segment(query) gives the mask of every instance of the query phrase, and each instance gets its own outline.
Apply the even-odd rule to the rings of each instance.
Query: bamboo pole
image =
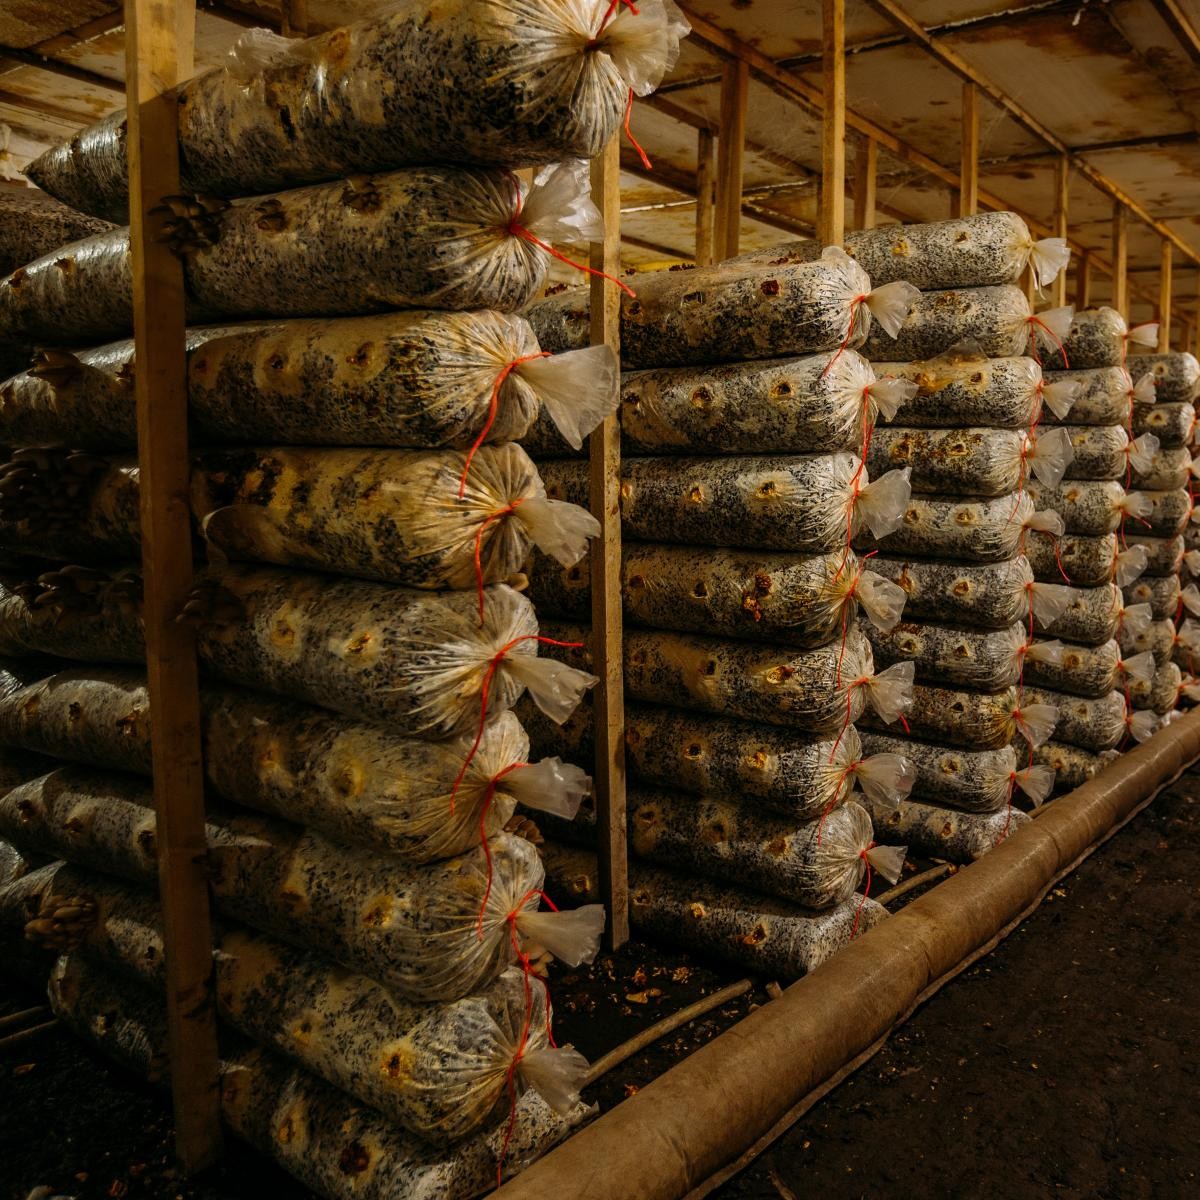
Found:
[[[176,1151],[183,1169],[192,1174],[219,1160],[222,1150],[215,1018],[211,995],[212,946],[205,864],[204,800],[197,670],[192,630],[176,620],[193,585],[189,504],[184,284],[182,267],[161,239],[162,198],[179,193],[177,104],[170,90],[192,73],[196,6],[189,0],[125,0],[131,257],[132,261],[144,593],[144,617],[150,699],[159,881],[166,947],[167,1008]]]
[[[1129,296],[1127,271],[1128,263],[1128,210],[1119,202],[1115,202],[1113,208],[1112,235],[1112,295],[1111,306],[1127,320],[1129,319]]]
[[[717,160],[715,252],[718,260],[734,256],[739,252],[745,132],[749,74],[747,64],[740,60],[728,60],[723,66],[720,102],[720,122]]]
[[[1056,236],[1064,239],[1068,238],[1069,187],[1070,183],[1070,161],[1067,156],[1061,155],[1056,159],[1054,226]],[[1059,274],[1053,285],[1051,307],[1061,307],[1067,304],[1067,273],[1065,268]]]
[[[714,138],[710,129],[697,129],[697,145],[695,263],[699,267],[712,265],[714,258]]]
[[[980,139],[978,92],[974,83],[963,83],[962,88],[962,122],[960,179],[957,200],[957,216],[969,216],[977,213],[979,201],[979,161]]]
[[[822,170],[818,235],[824,245],[841,245],[845,235],[845,139],[846,117],[845,30],[845,0],[822,0],[822,65],[823,87],[822,126]]]
[[[855,160],[854,205],[854,229],[859,230],[874,229],[876,222],[878,154],[878,145],[871,137],[860,140]]]
[[[598,848],[601,881],[608,918],[607,944],[615,950],[629,939],[629,920],[622,647],[620,468],[620,430],[615,412],[589,438],[590,508],[602,527],[600,536],[592,541],[590,562],[595,673],[600,677],[593,696],[596,750],[594,783],[597,812]],[[620,270],[620,171],[619,142],[615,137],[591,165],[592,196],[604,219],[604,242],[591,244],[591,267],[614,277]],[[620,294],[610,282],[594,274],[591,285],[591,343],[608,344],[619,357]]]
[[[1159,298],[1158,305],[1158,317],[1159,325],[1157,351],[1161,353],[1167,352],[1170,348],[1170,339],[1172,319],[1173,281],[1173,249],[1172,244],[1164,240],[1161,245]]]

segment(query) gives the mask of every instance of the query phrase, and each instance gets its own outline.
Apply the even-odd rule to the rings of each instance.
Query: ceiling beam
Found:
[[[1190,145],[1200,141],[1200,132],[1193,129],[1170,134],[1154,134],[1133,138],[1071,146],[1071,152],[1076,155],[1143,149],[1156,149],[1179,145]],[[1043,162],[1053,163],[1061,156],[1059,151],[1045,150],[1021,154],[982,159],[980,167],[999,168],[1007,166],[1036,165]]]
[[[124,21],[123,8],[119,7],[112,12],[24,48],[28,52],[48,57],[72,49],[123,27]],[[0,77],[22,69],[26,64],[9,60],[0,62]]]
[[[690,262],[695,261],[692,253],[683,251],[631,235],[622,231],[621,236],[622,243],[662,255],[663,257],[677,259],[681,261]]]
[[[1084,178],[1177,248],[1191,262],[1200,264],[1200,254],[1167,226],[1152,216],[1142,205],[1085,159],[1080,157],[1053,132],[1019,103],[953,50],[935,38],[908,13],[891,0],[865,0],[869,7],[890,20],[927,53],[966,82],[973,84],[1026,131],[1037,137],[1057,153],[1068,156],[1072,164]]]
[[[124,95],[125,86],[123,81],[116,80],[70,63],[61,62],[36,51],[23,49],[0,44],[0,64],[13,63]]]
[[[1151,4],[1179,42],[1183,49],[1195,64],[1200,65],[1200,36],[1188,15],[1176,0],[1151,0]]]

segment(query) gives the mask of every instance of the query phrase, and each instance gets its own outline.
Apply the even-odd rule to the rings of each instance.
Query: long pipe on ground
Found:
[[[795,1120],[797,1107],[865,1060],[912,1010],[1037,906],[1048,889],[1200,755],[1200,710],[1195,710],[1128,753],[976,863],[960,871],[864,935],[807,976],[583,1130],[494,1193],[501,1200],[541,1200],[548,1195],[567,1195],[576,1200],[680,1200],[757,1142]]]

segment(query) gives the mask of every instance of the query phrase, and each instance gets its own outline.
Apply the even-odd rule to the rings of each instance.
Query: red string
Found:
[[[856,911],[850,936],[851,941],[855,938],[863,909],[869,896],[872,880],[872,868],[868,852],[876,846],[876,842],[872,841],[858,856],[865,862],[866,871],[864,891]]]
[[[643,166],[647,170],[653,170],[653,165],[641,144],[638,141],[631,130],[630,123],[634,98],[634,89],[630,87],[628,93],[628,98],[624,117],[623,128],[627,138],[638,154]]]
[[[879,551],[870,551],[860,562],[856,575],[846,591],[841,610],[841,639],[837,661],[836,678],[837,687],[841,688],[842,678],[842,667],[847,645],[849,615],[851,603],[864,573],[867,560]],[[837,573],[840,577],[841,567]]]
[[[475,537],[473,558],[477,590],[480,627],[485,624],[485,588],[482,563],[482,545],[484,534],[491,523],[514,512],[524,498],[518,498],[507,505],[488,514],[480,524]]]
[[[510,374],[520,365],[533,360],[551,356],[549,351],[541,351],[509,361],[501,370],[493,383],[488,413],[484,427],[467,453],[457,492],[459,498],[464,497],[468,473],[473,460],[492,429],[498,412],[499,396],[500,390]]]
[[[817,847],[821,845],[824,822],[837,804],[840,797],[844,783],[849,776],[855,773],[863,760],[859,759],[852,763],[847,765],[839,775],[834,787],[832,796],[822,812],[819,820],[816,841]]]
[[[1046,385],[1044,378],[1040,378],[1035,388],[1035,395],[1036,399],[1035,410],[1029,431],[1031,436],[1033,435],[1042,421],[1044,414],[1044,393]]]
[[[838,734],[831,752],[830,763],[834,762],[836,753],[841,741],[850,725],[852,720],[852,701],[855,688],[867,685],[870,681],[870,676],[861,676],[847,687],[846,716],[842,728]]]
[[[510,939],[516,957],[522,968],[525,1010],[517,1051],[509,1065],[506,1075],[505,1084],[510,1100],[509,1117],[497,1164],[497,1187],[501,1184],[504,1164],[515,1128],[517,1110],[516,1071],[526,1051],[532,1024],[533,1001],[531,983],[532,968],[528,955],[521,948],[516,926],[517,918],[527,902],[534,897],[540,897],[552,911],[558,912],[557,908],[541,889],[530,889],[508,915],[505,922],[509,925]],[[549,988],[543,981],[547,994],[547,1035],[551,1046],[555,1046],[550,1023]]]
[[[481,686],[481,706],[480,719],[473,743],[455,779],[450,795],[450,814],[454,814],[457,794],[465,776],[478,750],[486,725],[491,684],[502,660],[510,650],[524,641],[533,640],[539,643],[574,649],[583,647],[583,643],[561,641],[539,635],[521,635],[505,644],[490,660]]]
[[[632,288],[619,279],[593,267],[574,261],[535,235],[527,228],[519,223],[523,207],[523,200],[520,188],[520,184],[515,175],[510,172],[509,177],[515,192],[514,213],[507,227],[509,234],[529,242],[575,269],[596,277],[603,278],[615,284],[630,297],[636,298],[636,294]]]
[[[995,844],[997,845],[1004,841],[1007,836],[1010,827],[1013,804],[1013,798],[1018,777],[1016,772],[1010,772],[1006,802],[1006,819],[1005,824]]]
[[[477,920],[477,940],[482,941],[484,918],[493,887],[494,875],[494,865],[487,833],[487,821],[499,782],[515,769],[529,765],[518,761],[509,765],[492,777],[487,787],[479,821],[480,842],[483,849],[487,866],[487,881]]]
[[[832,368],[848,347],[850,341],[854,334],[860,306],[868,299],[868,294],[861,294],[852,299],[850,306],[850,319],[848,331],[836,353],[823,370],[818,378],[822,379]]]
[[[1037,326],[1044,330],[1059,351],[1063,362],[1063,369],[1070,369],[1070,366],[1065,346],[1055,333],[1035,314],[1026,319],[1031,328],[1031,342],[1034,360],[1040,365],[1042,361],[1040,355],[1037,335],[1032,326]]]

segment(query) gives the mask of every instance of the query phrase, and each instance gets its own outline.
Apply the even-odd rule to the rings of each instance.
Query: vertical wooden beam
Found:
[[[845,174],[846,85],[845,62],[845,0],[822,0],[822,66],[823,88],[822,125],[822,173],[820,191],[818,235],[823,245],[841,245],[845,236]]]
[[[1075,290],[1074,305],[1077,310],[1083,310],[1091,307],[1092,286],[1093,278],[1093,266],[1090,252],[1085,250],[1080,256],[1077,264]]]
[[[711,265],[714,260],[714,138],[709,129],[698,129],[697,134],[697,160],[696,189],[697,194],[695,263],[699,267]]]
[[[283,36],[307,37],[309,29],[308,0],[282,0],[281,7],[281,32]]]
[[[1178,342],[1179,349],[1182,351],[1188,351],[1191,349],[1193,336],[1193,322],[1190,317],[1184,316],[1180,322],[1180,336]]]
[[[1161,245],[1159,298],[1158,305],[1158,317],[1159,325],[1157,351],[1163,353],[1170,349],[1170,341],[1172,318],[1173,278],[1173,245],[1164,239]]]
[[[590,548],[590,574],[592,598],[593,672],[600,678],[593,695],[596,758],[594,779],[601,881],[608,916],[607,943],[614,950],[629,939],[629,923],[623,685],[623,630],[621,589],[620,434],[618,417],[614,412],[589,437],[590,506],[602,529]],[[591,244],[591,267],[615,277],[620,273],[620,159],[618,138],[614,138],[600,156],[593,160],[591,171],[592,196],[604,219],[604,242]],[[620,355],[620,293],[611,282],[594,275],[591,282],[591,343],[606,344]]]
[[[1056,236],[1064,239],[1068,238],[1068,213],[1070,174],[1070,161],[1067,155],[1060,155],[1056,162],[1055,183],[1055,202],[1053,223]],[[1051,307],[1061,307],[1067,304],[1067,271],[1065,267],[1053,284],[1051,300]]]
[[[1112,234],[1112,294],[1111,307],[1129,320],[1129,300],[1127,270],[1128,260],[1128,210],[1118,200],[1113,207]]]
[[[960,183],[955,214],[960,217],[974,215],[978,210],[980,137],[978,91],[973,83],[964,83],[962,87],[962,122],[961,147]]]
[[[192,633],[176,619],[192,586],[192,537],[190,521],[185,342],[185,292],[182,266],[158,237],[165,217],[156,210],[165,196],[179,193],[177,104],[170,90],[192,72],[196,6],[189,0],[125,0],[130,216],[144,599],[159,886],[165,941],[168,1028],[177,1156],[186,1172],[195,1172],[219,1160],[222,1147],[217,1066],[217,1043],[212,990],[213,946],[205,870],[206,847],[197,665]]]
[[[878,143],[871,138],[860,139],[855,158],[854,207],[854,229],[866,230],[875,228],[877,198]]]
[[[719,261],[739,253],[743,181],[743,165],[748,88],[748,66],[743,59],[724,61],[722,73],[717,163],[716,200],[715,255]]]

